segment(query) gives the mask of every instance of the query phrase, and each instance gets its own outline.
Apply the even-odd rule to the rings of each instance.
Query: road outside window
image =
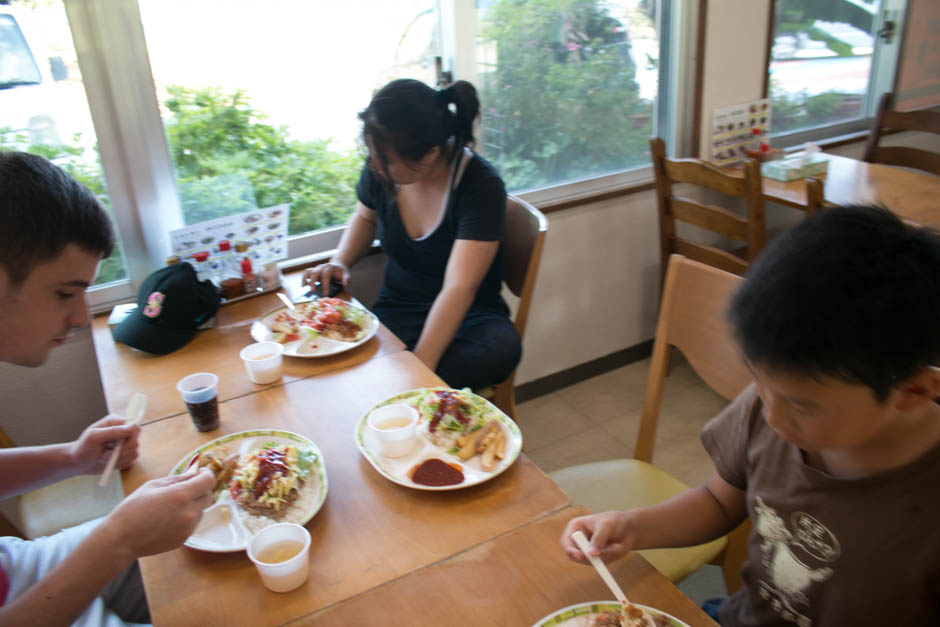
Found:
[[[850,121],[862,117],[866,95],[869,88],[873,53],[876,43],[874,27],[880,8],[880,0],[776,0],[773,39],[769,72],[769,92],[773,106],[773,133],[778,134]]]

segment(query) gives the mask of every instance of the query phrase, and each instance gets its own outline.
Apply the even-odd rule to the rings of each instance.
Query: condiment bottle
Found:
[[[242,281],[246,292],[258,291],[258,282],[253,270],[250,259],[246,256],[241,260]]]
[[[231,251],[231,243],[227,240],[221,240],[218,245],[220,257],[219,286],[222,293],[222,297],[228,300],[243,295],[245,292],[240,265],[236,254]]]
[[[237,268],[237,264],[233,264],[233,255],[230,242],[224,239],[219,241],[218,246],[218,259],[220,267],[220,275],[223,280],[234,274],[240,275],[240,272],[236,272]]]
[[[280,276],[276,262],[272,262],[265,265],[263,269],[257,273],[261,289],[267,290],[272,289],[280,285]]]
[[[210,280],[212,274],[208,262],[209,254],[206,250],[201,252],[193,253],[192,257],[194,261],[193,264],[197,273],[197,279],[200,281]]]
[[[166,266],[177,265],[180,261],[180,257],[177,255],[171,255],[166,258],[165,262]]]

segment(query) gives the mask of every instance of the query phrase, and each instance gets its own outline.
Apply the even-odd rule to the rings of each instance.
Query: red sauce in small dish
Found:
[[[414,483],[435,487],[439,486],[454,485],[464,482],[464,477],[461,465],[448,463],[436,458],[431,458],[414,467],[410,470],[409,475]]]

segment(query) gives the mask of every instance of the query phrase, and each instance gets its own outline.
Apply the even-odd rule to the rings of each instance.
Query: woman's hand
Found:
[[[635,548],[636,540],[634,536],[631,512],[619,511],[610,511],[604,513],[572,518],[565,527],[560,540],[562,547],[569,559],[581,563],[590,563],[579,549],[572,536],[575,531],[581,530],[589,540],[591,553],[606,562],[616,560]]]
[[[120,470],[127,470],[138,456],[138,438],[141,428],[136,425],[127,426],[123,417],[110,414],[86,428],[77,440],[70,445],[70,451],[74,464],[75,474],[98,474],[104,469],[111,452],[117,442],[123,440],[122,448],[116,466]]]
[[[328,296],[331,282],[336,282],[341,283],[344,288],[348,287],[350,276],[350,271],[346,265],[336,260],[335,259],[306,270],[303,275],[302,284],[311,286],[311,289],[316,289],[316,284],[319,283],[318,295],[322,296]]]

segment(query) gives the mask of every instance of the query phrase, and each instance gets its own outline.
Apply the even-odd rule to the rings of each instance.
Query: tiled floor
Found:
[[[517,408],[518,422],[523,434],[525,453],[546,473],[575,464],[631,456],[641,414],[649,368],[649,358],[606,373],[521,404]],[[726,406],[727,402],[705,385],[679,353],[673,352],[670,375],[666,379],[653,460],[656,465],[690,485],[701,485],[711,475],[713,466],[699,441],[699,431],[708,420]],[[705,566],[678,585],[695,603],[727,594],[721,572],[717,566]]]
[[[545,472],[581,463],[631,456],[641,414],[649,368],[649,358],[606,373],[521,404],[517,408],[518,422],[523,434],[525,453]],[[654,453],[655,464],[690,485],[700,485],[711,475],[712,464],[699,441],[699,431],[705,423],[728,403],[704,384],[680,354],[674,352],[670,376],[666,379]]]

